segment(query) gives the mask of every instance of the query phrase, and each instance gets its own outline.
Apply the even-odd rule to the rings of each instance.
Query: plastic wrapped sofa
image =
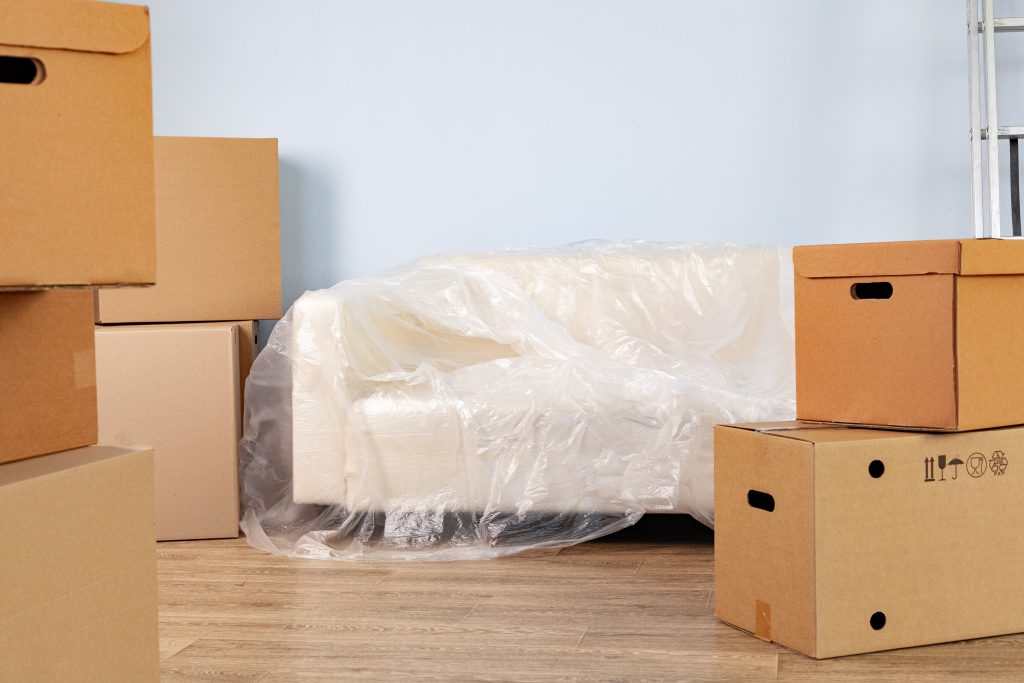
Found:
[[[241,448],[245,512],[242,525],[252,544],[275,552],[316,557],[469,558],[575,543],[630,525],[645,512],[683,512],[713,525],[713,424],[793,418],[792,298],[789,250],[772,247],[634,243],[590,243],[557,249],[516,251],[433,258],[382,277],[352,280],[303,296],[275,329],[266,351],[258,358],[248,384],[246,426]]]

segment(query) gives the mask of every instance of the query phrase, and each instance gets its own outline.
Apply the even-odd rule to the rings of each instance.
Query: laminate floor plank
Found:
[[[631,530],[570,548],[482,562],[394,563],[310,561],[277,557],[249,548],[242,539],[158,544],[162,673],[165,681],[211,680],[276,682],[313,680],[608,681],[818,680],[853,681],[963,681],[1024,680],[1024,636],[1010,636],[819,661],[758,640],[714,619],[713,533],[686,517],[648,517]]]

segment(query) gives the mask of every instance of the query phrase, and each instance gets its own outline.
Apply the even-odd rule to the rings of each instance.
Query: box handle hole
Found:
[[[877,459],[870,462],[868,468],[869,473],[872,478],[880,478],[884,474],[885,468],[884,464],[881,460],[877,460]]]
[[[747,498],[749,506],[758,509],[764,510],[772,513],[775,509],[775,501],[773,496],[768,493],[751,489],[748,491]]]
[[[855,299],[891,299],[893,292],[893,288],[891,282],[866,282],[853,284],[851,288],[851,296]]]
[[[8,56],[0,55],[0,83],[4,83],[28,85],[34,85],[42,82],[44,75],[43,64],[38,60],[33,58]]]
[[[886,615],[882,612],[879,611],[872,614],[870,618],[870,624],[872,629],[877,631],[883,629],[886,624]]]

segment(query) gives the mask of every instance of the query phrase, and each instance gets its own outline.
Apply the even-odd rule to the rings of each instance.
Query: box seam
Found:
[[[817,461],[817,443],[810,442],[812,500],[813,504],[811,511],[812,517],[811,526],[812,562],[813,617],[814,621],[814,641],[812,645],[812,656],[817,658],[819,653],[820,633],[819,600],[820,592],[818,584],[818,549],[817,534],[818,504],[818,493],[816,465]]]
[[[958,300],[958,293],[961,275],[953,275],[952,312],[953,323],[952,338],[953,347],[952,351],[954,367],[953,377],[954,381],[953,391],[954,405],[954,430],[959,430],[962,423],[961,414],[960,389],[960,379],[961,365],[959,355],[958,331],[959,325]]]
[[[112,464],[124,458],[141,454],[153,454],[153,448],[127,448],[117,447],[122,448],[122,452],[103,459],[85,463],[78,463],[63,469],[47,472],[4,484],[0,482],[0,488],[16,488],[52,478],[70,476],[84,468],[91,467],[110,468]],[[15,464],[19,462],[34,460],[69,451],[58,451],[53,453],[49,453],[3,464]],[[91,444],[80,448],[91,448]]]

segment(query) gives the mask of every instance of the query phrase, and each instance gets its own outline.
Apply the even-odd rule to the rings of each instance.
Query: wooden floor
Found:
[[[412,678],[436,680],[840,680],[1024,680],[1024,638],[1011,636],[817,662],[718,623],[713,616],[712,533],[686,517],[651,517],[626,532],[554,553],[484,562],[385,564],[289,560],[252,550],[243,540],[159,543],[161,652],[164,680],[247,680],[274,681]]]

